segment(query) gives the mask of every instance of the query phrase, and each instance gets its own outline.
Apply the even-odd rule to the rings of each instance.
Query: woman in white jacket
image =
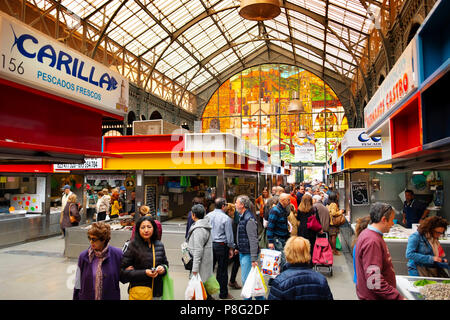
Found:
[[[102,191],[98,192],[98,196],[99,198],[97,202],[97,221],[101,221],[106,219],[106,215],[109,214],[110,202],[110,197],[107,189],[103,189]]]

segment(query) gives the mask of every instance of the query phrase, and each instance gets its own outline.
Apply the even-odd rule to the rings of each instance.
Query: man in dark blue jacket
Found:
[[[333,296],[329,287],[325,276],[318,272],[312,270],[309,263],[311,259],[310,250],[310,244],[307,239],[300,237],[291,237],[287,242],[284,249],[286,257],[287,263],[283,272],[273,280],[269,294],[268,300],[333,300]]]
[[[267,231],[267,236],[268,248],[274,250],[274,249],[282,252],[280,264],[280,268],[282,268],[285,262],[285,258],[283,252],[284,246],[286,242],[290,235],[288,228],[287,218],[290,212],[287,209],[290,204],[290,194],[282,193],[279,199],[279,203],[275,207],[271,209],[269,215]]]

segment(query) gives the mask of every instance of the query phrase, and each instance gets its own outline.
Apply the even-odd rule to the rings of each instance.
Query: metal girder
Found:
[[[144,85],[144,89],[146,87],[151,76],[157,64],[161,59],[166,51],[174,41],[184,50],[203,68],[218,82],[220,82],[217,77],[217,76],[213,74],[210,70],[203,65],[201,65],[199,60],[195,57],[195,55],[191,52],[176,38],[174,38],[170,43],[164,50],[158,58],[152,65],[151,70]],[[134,0],[141,8],[144,12],[152,18],[163,30],[173,38],[171,33],[143,4],[138,0]]]
[[[368,87],[367,81],[364,72],[359,65],[358,58],[353,51],[349,43],[348,43],[341,37],[328,25],[328,21],[341,25],[346,28],[364,35],[368,35],[361,31],[342,24],[336,21],[330,19],[326,19],[322,16],[309,10],[292,3],[285,1],[282,6],[286,9],[295,11],[305,15],[313,19],[321,24],[325,27],[325,30],[330,32],[345,46],[348,52],[353,58],[358,68],[363,76],[365,86]],[[175,40],[185,31],[200,21],[212,15],[228,10],[237,9],[239,6],[232,6],[227,8],[222,8],[220,11],[216,11],[209,9],[183,26],[173,33],[171,33],[167,30],[169,36],[161,41],[166,41],[170,37],[171,40],[169,45],[164,50],[152,66],[152,73],[157,64],[162,58],[166,51]],[[226,49],[232,48],[228,43]],[[218,49],[222,52],[227,50]],[[146,82],[147,85],[150,74]],[[192,55],[188,50],[188,54]],[[212,73],[208,69],[208,73]],[[152,49],[150,48],[146,52]],[[213,76],[217,80],[217,77]],[[197,63],[199,63],[196,58]],[[138,3],[141,3],[137,0]]]
[[[388,66],[387,73],[388,73],[391,69],[393,65],[392,60],[391,62],[392,52],[391,48],[389,45],[381,30],[381,26],[377,26],[374,15],[373,14],[370,10],[370,9],[367,5],[365,0],[359,0],[359,1],[363,7],[364,7],[371,19],[375,25],[375,29],[377,30],[378,34],[382,40],[382,45],[386,56],[387,68]]]
[[[296,57],[296,52],[295,47],[293,43],[293,39],[292,30],[290,23],[290,15],[288,13],[288,9],[284,8],[285,9],[285,13],[288,26],[289,34],[289,39],[291,40],[292,44],[292,48],[294,55],[294,63],[297,64]],[[287,1],[283,0],[283,4],[284,3]]]
[[[215,25],[218,29],[226,41],[228,45],[230,42],[224,33],[222,29],[219,25],[215,19],[213,15],[210,15],[211,20],[213,21]],[[236,52],[234,48],[233,49],[234,54],[235,54],[242,65],[244,68],[245,66],[245,65],[242,60],[238,53]],[[203,0],[199,0],[203,6],[206,11],[208,9],[204,3]]]
[[[91,54],[91,58],[94,58],[98,47],[100,44],[105,34],[111,23],[114,19],[115,17],[122,8],[128,1],[129,0],[123,0],[121,4],[119,6],[114,12],[107,23],[103,26],[100,32],[99,38],[96,43],[93,49]]]

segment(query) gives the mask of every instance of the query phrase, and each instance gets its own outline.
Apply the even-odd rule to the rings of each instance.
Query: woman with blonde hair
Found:
[[[290,213],[287,219],[288,219],[288,225],[291,237],[292,236],[297,236],[298,229],[299,225],[299,221],[297,218],[297,214],[295,208],[293,204],[290,204],[288,207],[290,211]]]
[[[119,200],[119,194],[118,192],[114,192],[111,197],[110,204],[111,204],[110,209],[110,217],[111,219],[118,218],[120,213],[121,207]]]
[[[311,259],[311,245],[309,241],[302,237],[294,236],[289,238],[284,248],[287,263],[283,272],[273,280],[269,294],[268,300],[333,300],[332,294],[324,275],[311,269],[310,261]]]
[[[111,238],[111,230],[110,225],[103,222],[94,222],[88,232],[88,237],[90,245],[88,249],[82,252],[79,257],[73,296],[73,300],[120,300],[120,289],[119,285],[120,275],[120,266],[122,258],[122,252],[120,249],[110,246],[109,242]]]
[[[74,226],[78,226],[81,219],[81,218],[77,201],[77,196],[73,193],[69,195],[66,206],[65,207],[63,212],[63,216],[61,220],[60,226],[63,231],[64,237],[65,235],[65,229]]]

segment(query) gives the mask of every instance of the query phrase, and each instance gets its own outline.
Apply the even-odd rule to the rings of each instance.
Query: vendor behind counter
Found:
[[[428,216],[429,210],[426,209],[428,204],[425,203],[416,199],[413,190],[405,190],[405,199],[403,207],[403,224],[408,228],[412,228],[412,224],[417,224]]]

